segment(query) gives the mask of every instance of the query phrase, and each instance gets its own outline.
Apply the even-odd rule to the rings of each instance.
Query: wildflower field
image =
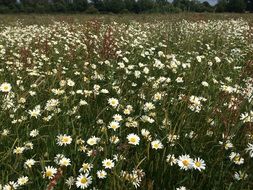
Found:
[[[229,15],[207,16],[193,15],[183,17],[182,15],[161,16],[157,15],[135,16],[75,16],[45,17],[40,20],[16,15],[15,18],[2,15],[0,21],[0,190],[12,190],[16,189],[33,190],[97,189],[102,190],[129,190],[133,189],[154,190],[253,190],[253,30],[253,15]]]

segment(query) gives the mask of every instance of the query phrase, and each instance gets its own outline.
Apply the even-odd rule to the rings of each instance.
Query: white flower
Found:
[[[248,144],[246,150],[245,148],[246,152],[249,152],[250,157],[253,158],[253,144],[249,143]]]
[[[0,87],[0,91],[3,92],[10,92],[12,88],[11,86],[12,85],[6,82],[5,82],[1,84]]]
[[[73,185],[74,185],[75,181],[75,178],[71,176],[71,177],[68,178],[65,183],[66,183],[69,188],[70,190]]]
[[[244,163],[244,158],[241,157],[239,153],[231,152],[230,157],[229,155],[230,160],[234,162],[235,164],[240,165]]]
[[[193,164],[193,168],[199,170],[199,171],[204,170],[205,170],[206,165],[203,159],[198,158],[194,160]]]
[[[58,135],[57,138],[57,144],[61,146],[65,145],[64,146],[71,144],[72,140],[71,136],[69,136],[65,134],[63,135]]]
[[[67,166],[71,165],[71,160],[69,158],[65,158],[65,157],[61,159],[60,158],[59,164],[62,166]]]
[[[190,157],[189,155],[181,155],[183,156],[179,156],[178,161],[178,165],[181,169],[186,170],[191,169],[193,166],[193,161]]]
[[[247,178],[248,177],[247,173],[240,171],[239,172],[235,172],[234,177],[235,179],[239,181],[239,180],[243,180]]]
[[[182,186],[178,187],[180,188],[176,188],[176,190],[187,190],[186,187]]]
[[[118,122],[122,121],[122,116],[118,114],[115,114],[113,117],[114,120]]]
[[[88,105],[88,103],[84,100],[80,100],[79,105],[81,106]]]
[[[109,98],[108,101],[109,105],[110,105],[114,108],[116,108],[117,107],[119,103],[118,99],[114,98]]]
[[[201,84],[206,87],[210,86],[209,85],[206,81],[202,81]]]
[[[3,187],[3,190],[13,190],[18,188],[18,184],[15,182],[13,181],[11,181]]]
[[[167,162],[172,166],[176,164],[177,163],[177,159],[175,158],[174,154],[168,154],[166,159],[166,163]]]
[[[29,110],[29,112],[27,113],[29,113],[31,117],[33,117],[38,118],[36,117],[40,116],[41,112],[40,105],[37,105],[33,110]]]
[[[149,111],[155,109],[155,108],[154,104],[150,102],[146,102],[144,105],[144,109],[145,111]]]
[[[221,61],[219,57],[215,57],[214,60],[215,58],[216,63],[220,63]]]
[[[22,154],[25,149],[24,147],[16,147],[13,151],[14,154]]]
[[[88,174],[80,174],[77,178],[76,182],[76,186],[79,188],[80,187],[81,189],[85,189],[86,188],[92,183],[92,179],[90,175],[89,177]]]
[[[115,121],[111,122],[110,122],[108,127],[109,129],[113,129],[115,132],[117,128],[118,129],[120,126],[119,122]]]
[[[96,145],[100,140],[100,138],[93,136],[87,140],[87,144],[91,146]]]
[[[156,150],[164,148],[163,147],[163,145],[160,140],[155,140],[151,142],[151,145],[152,149],[156,149]]]
[[[43,175],[44,179],[46,177],[50,179],[52,179],[57,172],[57,169],[51,166],[47,166],[46,168],[45,166],[45,170]]]
[[[17,182],[19,186],[20,185],[21,186],[26,184],[29,180],[27,176],[23,176],[19,178],[18,178]]]
[[[202,56],[197,56],[196,58],[199,63],[202,61]]]
[[[35,129],[31,131],[30,134],[31,137],[36,137],[39,133],[40,132],[36,129]]]
[[[114,164],[113,160],[109,159],[104,159],[102,162],[102,163],[105,168],[112,169],[113,168],[115,164]]]
[[[73,80],[69,79],[67,81],[67,85],[71,87],[75,86],[75,82]]]
[[[99,170],[98,172],[97,170],[97,176],[99,179],[103,179],[106,178],[107,174],[107,172],[103,170]]]
[[[129,134],[128,133],[127,139],[129,144],[135,145],[139,145],[140,138],[139,137],[139,136],[133,133]]]
[[[24,163],[24,167],[27,169],[32,167],[35,163],[35,160],[33,159],[29,159],[25,161],[27,162]]]
[[[183,77],[177,77],[176,80],[177,83],[183,83],[184,81],[183,82]]]

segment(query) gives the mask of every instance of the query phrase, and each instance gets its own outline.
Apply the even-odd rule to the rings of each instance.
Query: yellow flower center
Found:
[[[131,137],[129,141],[133,143],[137,142],[136,141],[136,140],[133,136],[132,139]]]
[[[67,143],[69,140],[69,138],[67,137],[63,137],[62,141],[65,143]]]
[[[51,173],[53,172],[49,170],[45,172],[47,173],[45,174],[47,177],[51,177],[53,174]]]
[[[87,170],[88,169],[88,165],[87,164],[83,164],[83,170]]]
[[[182,162],[184,166],[188,166],[189,165],[189,161],[187,160],[183,160]]]
[[[81,181],[79,181],[83,184],[87,183],[87,181],[88,181],[86,177],[81,178]]]
[[[117,127],[117,125],[112,125],[112,127],[111,125],[112,129],[116,129]]]
[[[195,164],[198,168],[199,167],[201,166],[201,163],[197,161]]]

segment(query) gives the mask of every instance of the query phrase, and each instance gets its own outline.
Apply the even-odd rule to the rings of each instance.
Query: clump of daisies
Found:
[[[126,181],[129,183],[130,183],[136,188],[140,187],[141,182],[145,175],[145,172],[143,170],[139,169],[135,169],[131,172],[123,171],[122,169],[121,173],[121,177]]]
[[[188,104],[189,109],[195,112],[199,113],[201,111],[203,104],[202,106],[202,102],[208,101],[207,100],[206,98],[194,96],[192,96],[194,95],[190,96],[189,101],[189,106]]]
[[[181,170],[185,170],[185,171],[193,169],[200,171],[205,170],[206,168],[206,164],[204,160],[200,158],[199,157],[194,159],[192,158],[188,155],[187,154],[179,156],[177,159],[174,154],[169,154],[168,156],[167,154],[166,162],[170,164],[172,166],[176,164],[180,167]]]

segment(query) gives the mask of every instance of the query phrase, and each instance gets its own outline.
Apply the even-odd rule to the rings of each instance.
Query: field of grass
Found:
[[[247,14],[176,14],[174,15],[99,15],[95,16],[77,15],[0,15],[0,190],[26,189],[31,190],[63,190],[72,189],[127,190],[135,189],[156,190],[253,190],[253,32],[253,15]]]

